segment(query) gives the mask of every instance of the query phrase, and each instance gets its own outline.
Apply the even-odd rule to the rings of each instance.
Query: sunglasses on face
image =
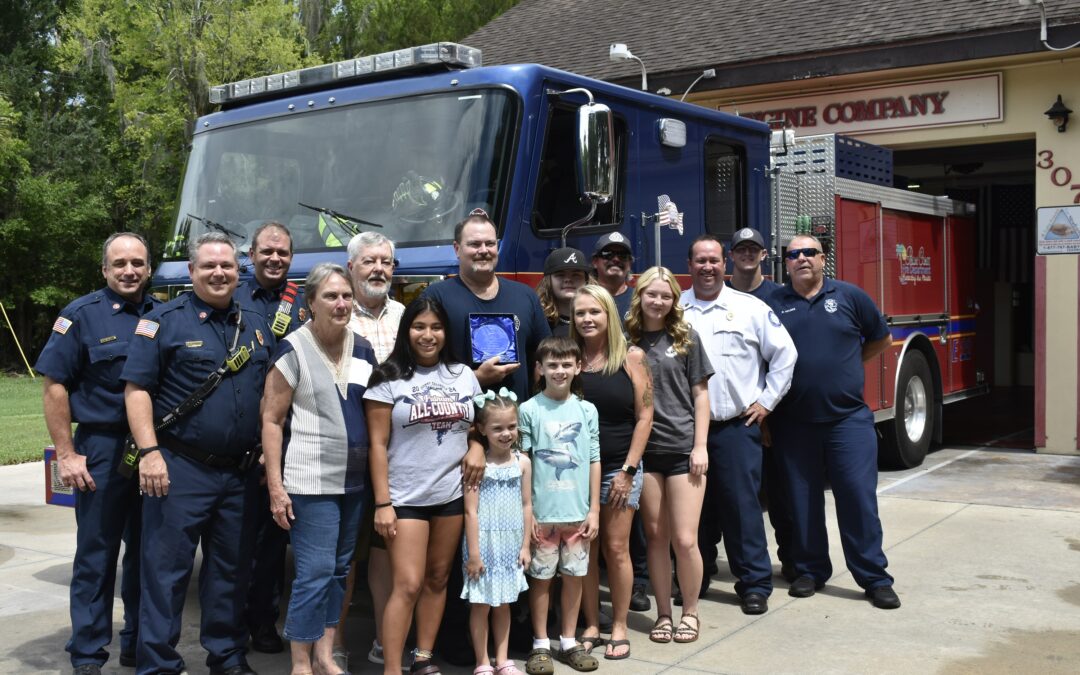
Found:
[[[610,260],[614,259],[627,260],[631,259],[631,254],[627,252],[612,250],[604,250],[596,255],[605,260]]]
[[[789,260],[797,260],[800,256],[804,256],[809,259],[822,254],[822,250],[815,248],[800,248],[796,249],[790,249],[785,253],[785,257]]]

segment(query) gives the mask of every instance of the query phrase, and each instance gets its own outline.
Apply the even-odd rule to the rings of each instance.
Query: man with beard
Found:
[[[864,401],[864,363],[891,347],[891,335],[883,316],[867,293],[854,285],[824,277],[825,255],[820,240],[806,234],[792,238],[784,258],[790,282],[772,294],[770,303],[803,355],[795,366],[791,389],[773,416],[772,434],[794,520],[793,559],[797,577],[791,584],[788,595],[808,598],[825,585],[832,572],[826,529],[824,493],[826,478],[832,489],[845,560],[854,579],[877,609],[897,609],[901,603],[893,588],[893,577],[886,572],[887,563],[876,495],[877,475],[877,442],[873,415]]]
[[[634,290],[629,286],[631,265],[634,260],[628,239],[619,232],[613,232],[602,237],[598,240],[593,252],[592,261],[597,283],[606,289],[614,298],[620,319],[624,320],[629,308]]]
[[[123,399],[124,382],[119,378],[139,319],[159,302],[145,292],[151,271],[147,241],[140,235],[124,232],[111,235],[103,244],[101,269],[107,287],[75,300],[61,311],[34,368],[44,376],[44,410],[47,427],[55,449],[61,482],[75,491],[76,545],[70,588],[71,637],[67,645],[75,675],[97,675],[109,656],[106,647],[112,639],[114,584],[121,539],[125,544],[121,589],[124,606],[124,627],[120,633],[120,666],[134,667],[139,607],[140,502],[136,477],[123,477],[117,472],[128,428]],[[73,438],[72,422],[79,423]]]
[[[497,276],[496,270],[499,252],[496,226],[482,209],[476,209],[455,228],[454,248],[459,260],[459,275],[431,285],[424,290],[423,296],[438,300],[448,311],[450,318],[447,339],[456,357],[464,363],[471,363],[473,351],[470,319],[491,315],[509,316],[515,327],[518,363],[501,363],[498,355],[474,365],[476,376],[483,388],[497,390],[502,385],[515,392],[520,401],[527,400],[530,394],[529,375],[532,371],[532,356],[540,341],[552,333],[534,290],[527,285]]]
[[[222,232],[200,234],[190,249],[189,272],[194,289],[148,313],[138,322],[121,378],[126,381],[125,402],[131,432],[139,451],[139,485],[144,494],[141,570],[141,596],[137,667],[138,674],[183,672],[186,664],[175,648],[181,636],[183,605],[200,541],[204,557],[199,575],[199,598],[202,611],[200,641],[209,654],[206,660],[211,675],[248,675],[253,672],[246,662],[247,629],[244,612],[254,550],[256,511],[263,509],[258,500],[257,450],[260,406],[269,357],[269,329],[262,315],[236,302],[233,297],[238,280],[238,258],[234,242]],[[223,377],[199,406],[162,430],[159,421],[170,415],[221,371]]]
[[[276,342],[300,326],[306,320],[306,312],[303,308],[303,290],[287,279],[292,259],[292,239],[288,229],[281,223],[269,221],[256,228],[248,254],[254,268],[254,278],[238,285],[235,295],[237,302],[251,308],[263,316],[271,328],[271,351]],[[276,626],[284,583],[286,552],[289,534],[274,522],[270,512],[268,491],[264,487],[259,493],[265,507],[258,511],[256,550],[246,613],[253,650],[265,653],[279,653],[285,648]]]
[[[381,234],[374,232],[364,232],[352,238],[348,246],[349,259],[347,264],[354,285],[354,305],[350,328],[367,339],[373,346],[377,361],[383,362],[393,349],[400,319],[404,310],[403,304],[389,297],[394,269],[396,247],[393,241]]]

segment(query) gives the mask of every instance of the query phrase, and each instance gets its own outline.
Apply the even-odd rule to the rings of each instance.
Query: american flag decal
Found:
[[[61,316],[59,316],[53,324],[52,330],[62,335],[67,333],[73,322]]]
[[[681,236],[683,233],[683,214],[679,212],[676,204],[670,200],[669,195],[660,195],[658,198],[658,221],[661,226],[666,225],[668,228],[677,230]]]
[[[139,321],[134,334],[143,336],[150,339],[154,339],[159,328],[159,323],[152,321],[144,319]]]

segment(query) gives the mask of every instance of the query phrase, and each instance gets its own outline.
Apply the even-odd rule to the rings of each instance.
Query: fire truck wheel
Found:
[[[883,467],[905,469],[919,466],[923,461],[930,446],[936,408],[935,393],[931,371],[924,355],[916,349],[906,354],[900,369],[895,400],[895,418],[883,424],[883,437],[879,452],[880,463]]]

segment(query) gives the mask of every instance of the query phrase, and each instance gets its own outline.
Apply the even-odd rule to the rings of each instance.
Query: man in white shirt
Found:
[[[761,614],[767,611],[767,599],[772,591],[772,570],[758,496],[762,470],[761,424],[789,389],[797,354],[790,336],[768,306],[754,297],[724,285],[726,262],[722,245],[716,236],[704,233],[691,243],[688,264],[693,288],[683,292],[680,299],[686,320],[695,328],[716,372],[708,383],[711,417],[708,439],[709,463],[699,545],[703,548],[715,545],[717,538],[707,523],[716,522],[722,530],[730,570],[737,580],[735,586],[744,614]]]

